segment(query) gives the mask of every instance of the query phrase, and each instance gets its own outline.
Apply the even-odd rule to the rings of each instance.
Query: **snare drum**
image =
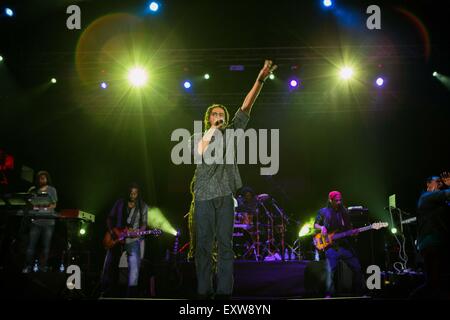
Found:
[[[245,212],[236,212],[235,215],[235,224],[242,225],[253,225],[253,215],[249,213]]]

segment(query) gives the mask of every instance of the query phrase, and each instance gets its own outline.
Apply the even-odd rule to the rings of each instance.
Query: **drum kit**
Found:
[[[233,239],[235,255],[237,259],[263,261],[284,260],[283,253],[285,250],[285,235],[287,226],[289,222],[287,216],[279,206],[274,198],[267,194],[261,194],[254,196],[239,196],[237,200],[237,205],[235,208],[235,215]]]

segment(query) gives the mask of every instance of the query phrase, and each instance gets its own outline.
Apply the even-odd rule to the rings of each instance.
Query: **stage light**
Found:
[[[128,73],[128,79],[131,85],[135,87],[141,87],[145,85],[147,83],[148,77],[147,73],[143,68],[139,67],[135,67],[131,69],[130,69]]]
[[[353,69],[349,67],[345,67],[340,70],[340,77],[345,80],[349,80],[353,75]]]
[[[377,77],[376,83],[380,88],[384,83],[384,79],[380,77],[378,79]]]
[[[151,2],[149,6],[149,9],[153,12],[154,12],[158,11],[159,7],[159,4],[156,2]]]
[[[183,85],[185,89],[187,89],[191,88],[192,85],[191,84],[189,81],[185,81]]]
[[[209,78],[210,80],[210,75],[209,74],[205,74],[204,77],[204,79],[208,80]]]
[[[245,69],[244,65],[230,65],[229,68],[230,71],[244,71]]]
[[[323,0],[323,5],[328,8],[329,6],[330,8],[333,4],[332,0]]]
[[[5,8],[5,14],[10,17],[14,16],[14,12],[13,10],[9,8]]]
[[[433,77],[434,77],[443,85],[448,89],[450,90],[450,77],[446,75],[439,73],[435,71],[434,73],[433,71]]]
[[[270,80],[274,80],[275,78],[274,74],[270,74],[269,77]]]
[[[100,85],[100,86],[102,89],[106,89],[108,86],[109,85],[105,82],[102,82]]]
[[[310,233],[310,225],[308,224],[304,224],[306,225],[303,225],[299,232],[298,236],[301,237],[305,236]]]
[[[148,210],[148,226],[152,228],[156,228],[161,230],[165,233],[172,234],[170,235],[176,236],[177,234],[177,230],[173,227],[172,226],[166,218],[160,209],[156,207],[153,207]]]
[[[0,62],[4,61],[3,60],[3,58],[0,54]]]
[[[309,221],[302,226],[299,232],[298,237],[302,237],[313,234],[314,232],[314,226],[315,218],[311,218]]]
[[[84,221],[80,221],[79,226],[78,234],[81,238],[82,237],[86,236],[88,232],[88,228],[89,226],[88,222]]]
[[[391,231],[392,234],[396,234],[397,233],[397,229],[396,228],[392,228]]]
[[[54,83],[58,83],[57,82],[56,78],[52,78],[51,81],[51,83],[56,84]]]
[[[291,88],[294,88],[298,86],[298,81],[296,80],[291,80],[289,84],[290,84]]]

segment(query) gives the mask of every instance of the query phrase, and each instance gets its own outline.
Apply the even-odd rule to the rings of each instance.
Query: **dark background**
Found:
[[[280,129],[280,170],[275,176],[260,176],[260,165],[241,165],[240,170],[243,181],[257,192],[272,194],[290,218],[289,243],[293,243],[301,225],[314,216],[326,201],[328,192],[335,189],[342,191],[346,205],[362,205],[370,209],[368,221],[388,220],[388,195],[396,193],[398,206],[414,215],[416,202],[423,188],[426,177],[449,169],[448,135],[449,107],[449,89],[431,75],[435,70],[445,75],[450,75],[447,12],[437,4],[421,1],[390,1],[384,2],[338,1],[333,10],[323,10],[320,1],[228,1],[213,3],[209,1],[164,1],[158,15],[145,13],[145,1],[36,1],[2,1],[16,10],[14,19],[0,18],[0,53],[5,59],[0,65],[0,147],[15,157],[16,170],[8,173],[9,183],[1,192],[24,191],[30,185],[19,179],[21,165],[50,172],[59,195],[58,208],[78,208],[96,215],[91,244],[102,255],[99,241],[104,229],[104,220],[116,198],[122,195],[132,180],[141,184],[145,200],[153,206],[158,206],[173,226],[182,230],[182,243],[187,241],[187,222],[183,217],[189,209],[191,199],[189,184],[195,168],[191,165],[174,166],[170,159],[170,152],[175,143],[170,141],[170,133],[177,128],[193,129],[193,120],[201,120],[206,107],[213,103],[224,103],[233,114],[244,99],[265,59],[270,58],[278,64],[277,79],[266,84],[252,111],[249,128]],[[155,79],[146,93],[128,92],[118,75],[120,54],[114,50],[124,51],[149,63]],[[343,61],[356,61],[357,77],[349,84],[336,82],[335,73]],[[66,6],[77,3],[81,7],[82,30],[66,29]],[[381,7],[382,30],[366,29],[366,9],[372,3]],[[302,82],[298,89],[289,91],[288,80],[295,77]],[[375,88],[373,82],[380,73],[386,81],[384,88]],[[192,79],[193,87],[188,93],[181,89],[183,79]],[[168,236],[158,243],[162,253],[173,239]],[[244,65],[244,72],[230,72],[229,65]],[[102,91],[98,85],[103,78],[111,85]],[[208,82],[200,78],[206,71],[212,76]],[[59,79],[55,86],[48,83],[52,77]]]

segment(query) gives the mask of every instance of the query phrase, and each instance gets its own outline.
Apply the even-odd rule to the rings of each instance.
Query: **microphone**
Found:
[[[224,120],[223,119],[219,119],[221,120],[217,120],[215,123],[215,126],[218,126],[224,123]]]
[[[369,211],[368,208],[364,208],[363,206],[351,206],[346,209],[349,211],[360,211],[365,212]]]

